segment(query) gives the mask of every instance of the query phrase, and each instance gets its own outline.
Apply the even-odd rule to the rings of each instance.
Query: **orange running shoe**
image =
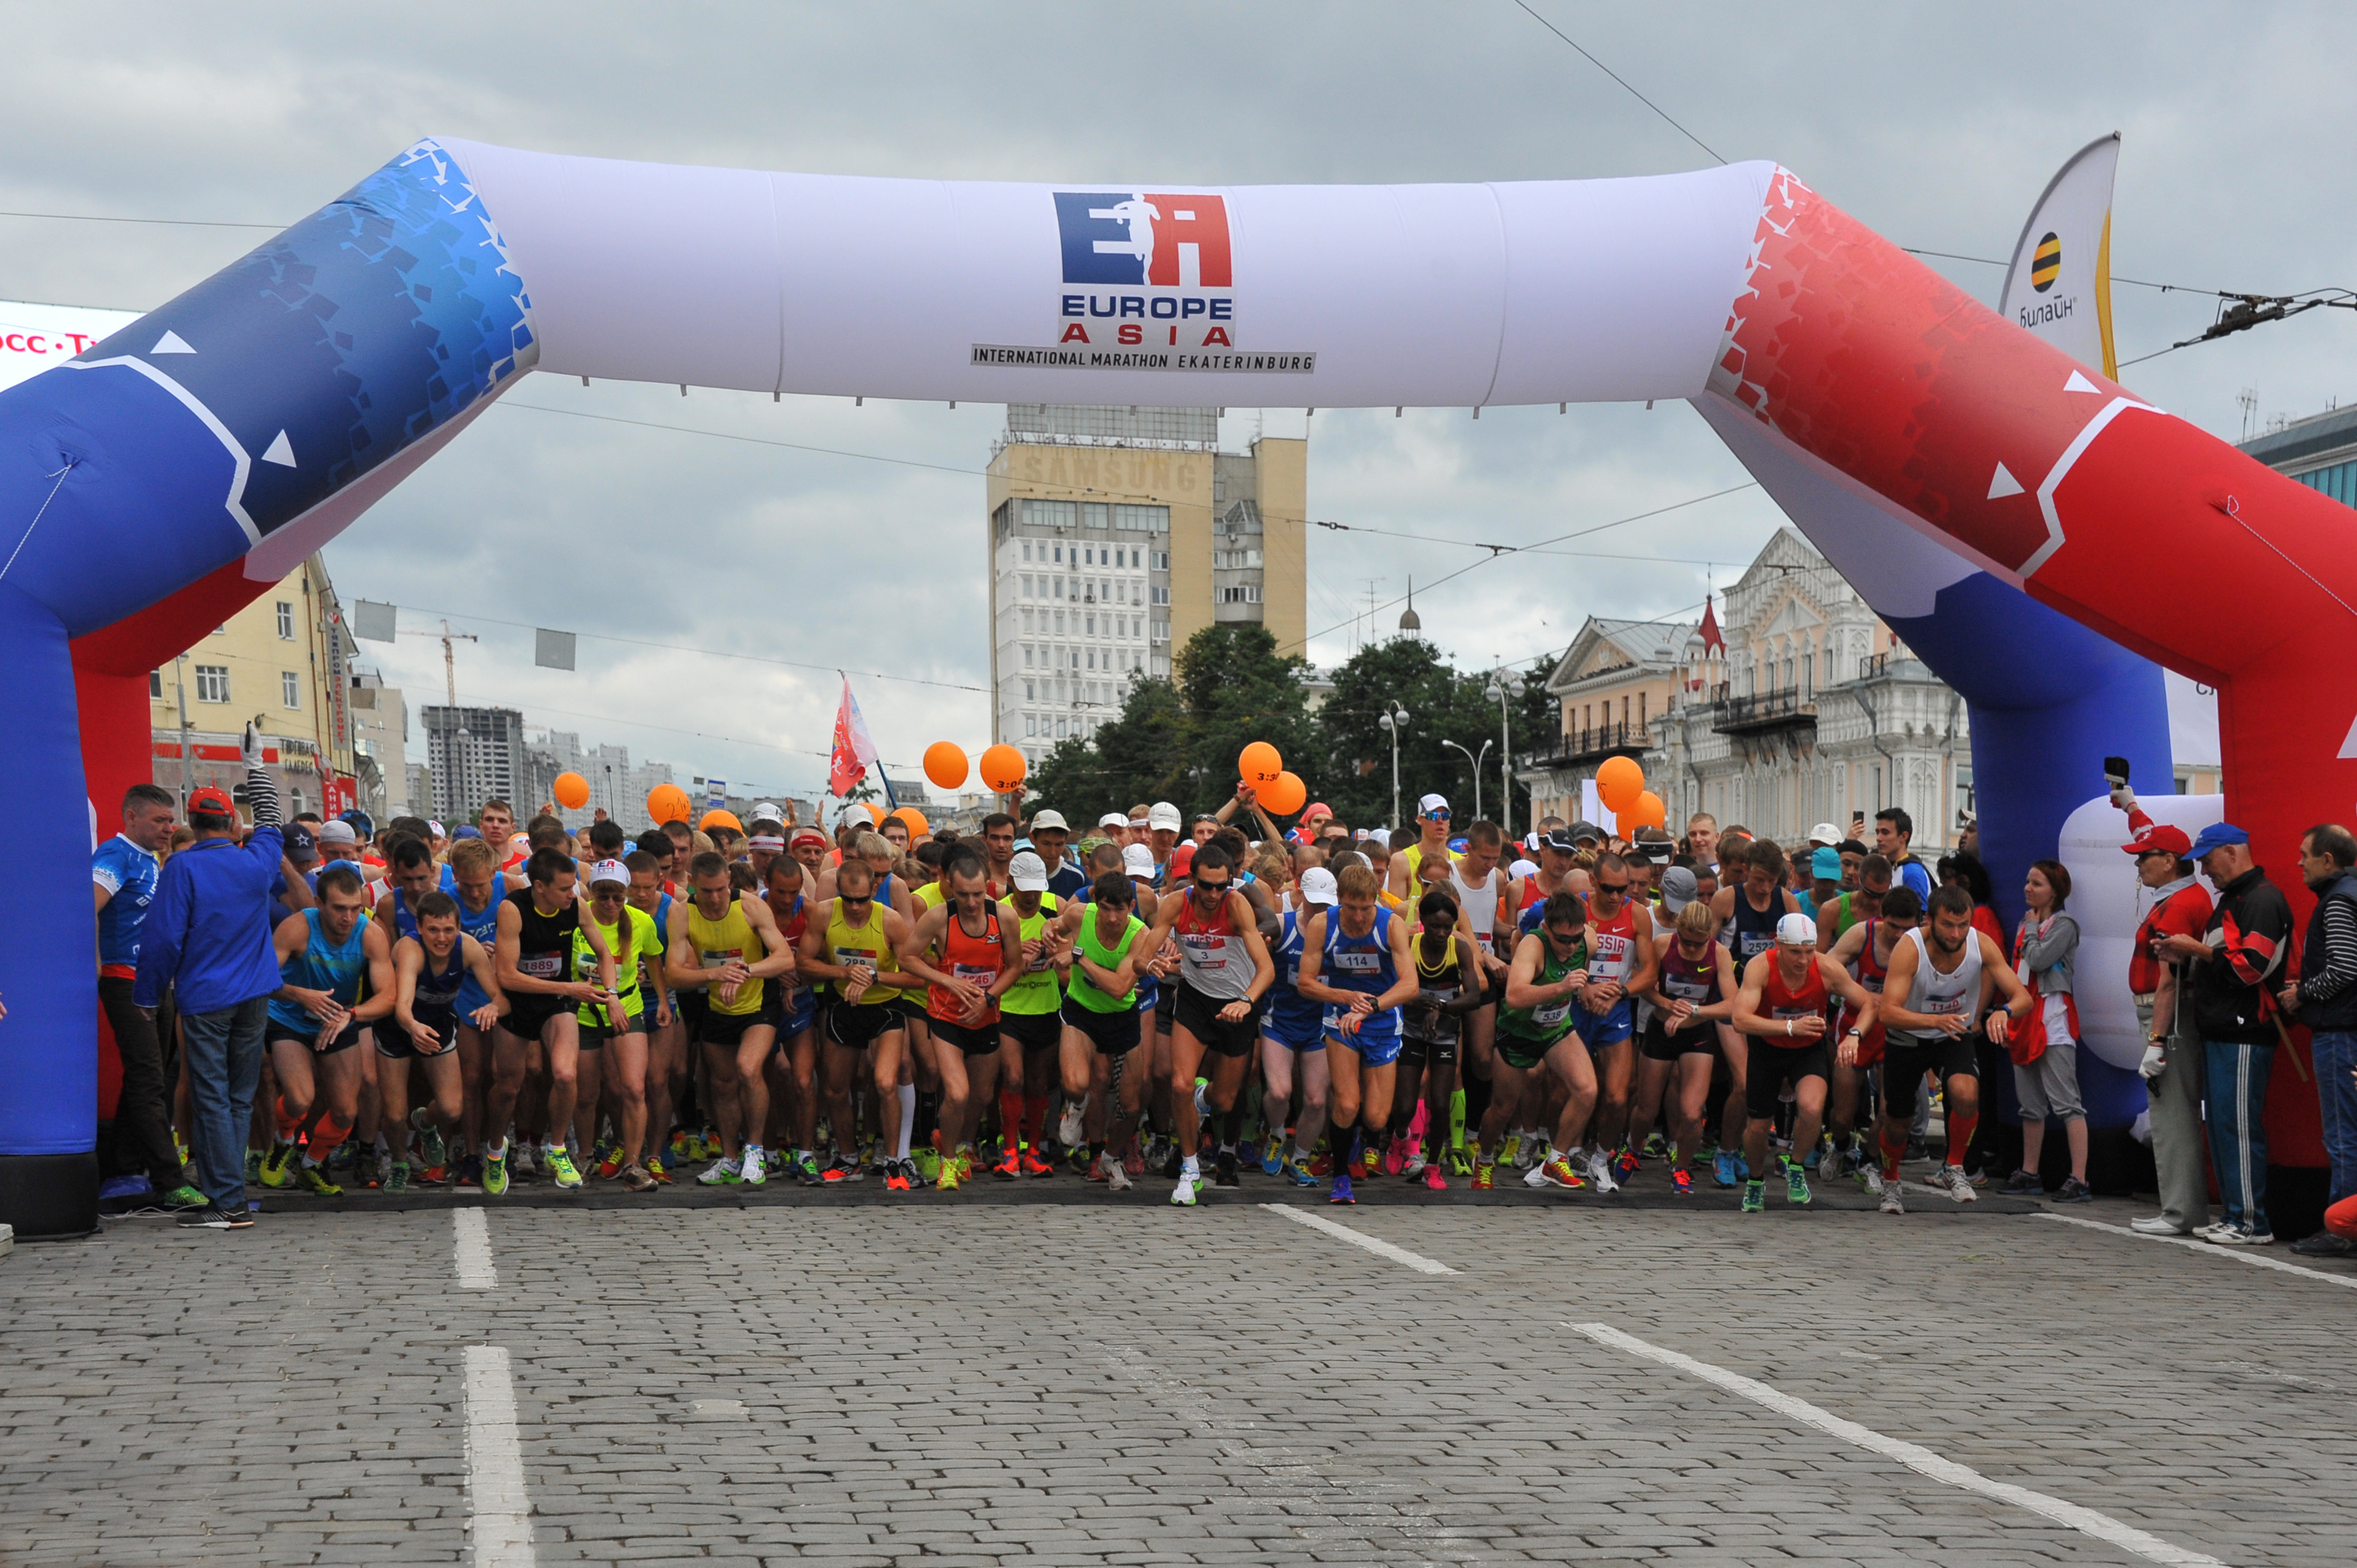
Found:
[[[1005,1149],[1002,1158],[992,1167],[992,1173],[997,1176],[1012,1179],[1018,1178],[1022,1174],[1019,1153],[1015,1146],[1009,1145]]]

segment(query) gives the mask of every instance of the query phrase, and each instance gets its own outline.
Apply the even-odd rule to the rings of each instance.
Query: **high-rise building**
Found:
[[[405,747],[408,736],[408,714],[403,690],[385,686],[377,671],[356,672],[350,695],[352,718],[354,763],[361,780],[362,806],[381,818],[413,814]]]
[[[426,735],[436,817],[452,828],[468,822],[486,800],[496,797],[511,801],[521,815],[529,813],[538,802],[531,798],[532,776],[522,713],[511,709],[430,704],[420,710]]]
[[[550,731],[531,746],[532,780],[529,790],[535,804],[552,801],[554,778],[565,771],[577,773],[589,784],[588,802],[577,809],[558,808],[556,813],[569,828],[581,828],[595,821],[598,810],[630,832],[651,825],[644,802],[656,786],[673,782],[672,765],[659,760],[632,765],[628,746],[608,744],[585,748],[578,732]]]
[[[1172,651],[1206,626],[1236,621],[1265,625],[1284,652],[1300,652],[1306,640],[1306,439],[1261,437],[1246,455],[1220,452],[1216,409],[1009,404],[1006,427],[987,471],[995,741],[1016,745],[1036,764],[1062,737],[1088,735],[1117,712],[1136,681],[1169,676]]]

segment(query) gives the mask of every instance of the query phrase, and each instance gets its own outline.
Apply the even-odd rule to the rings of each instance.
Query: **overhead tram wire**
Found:
[[[1514,0],[1515,5],[1541,25],[1581,55],[1654,113],[1722,166],[1729,162],[1587,49],[1523,0]]]

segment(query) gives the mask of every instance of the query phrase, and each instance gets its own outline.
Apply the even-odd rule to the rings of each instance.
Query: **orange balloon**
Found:
[[[929,832],[929,822],[922,813],[910,807],[902,807],[887,815],[878,824],[897,819],[901,821],[907,827],[911,842],[924,838]]]
[[[980,776],[987,788],[994,792],[1002,794],[1010,793],[1020,788],[1028,773],[1026,760],[1019,749],[1000,743],[986,749],[980,759],[979,768]]]
[[[958,789],[966,783],[970,773],[970,760],[961,747],[948,741],[939,741],[929,746],[922,757],[923,771],[930,781],[942,789]]]
[[[1306,804],[1308,793],[1306,783],[1297,775],[1289,771],[1281,771],[1275,780],[1261,788],[1258,792],[1259,802],[1275,816],[1286,816],[1297,812]]]
[[[557,803],[568,810],[576,810],[586,806],[589,799],[590,791],[587,780],[577,773],[568,771],[559,774],[553,782],[552,792]]]
[[[675,821],[686,822],[692,814],[693,803],[686,791],[675,784],[666,783],[655,787],[649,794],[646,804],[650,818],[658,826]]]
[[[1652,790],[1642,790],[1631,812],[1633,822],[1626,825],[1633,827],[1666,828],[1666,809],[1664,801]]]
[[[1618,817],[1630,813],[1635,809],[1639,796],[1644,792],[1645,783],[1641,768],[1634,759],[1624,757],[1613,757],[1606,759],[1598,768],[1596,778],[1598,792],[1605,806]]]
[[[714,809],[706,811],[696,824],[698,830],[708,832],[715,827],[724,827],[741,834],[744,830],[741,822],[732,811],[723,809]]]
[[[1246,746],[1239,756],[1239,772],[1243,780],[1259,789],[1275,782],[1284,770],[1281,757],[1276,748],[1268,743],[1256,741]]]

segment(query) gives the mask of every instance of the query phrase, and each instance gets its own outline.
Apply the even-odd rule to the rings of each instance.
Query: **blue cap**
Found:
[[[307,827],[299,823],[287,825],[282,832],[282,844],[286,856],[299,865],[306,865],[319,858],[314,836]]]
[[[1811,863],[1812,875],[1814,880],[1838,881],[1842,875],[1841,856],[1837,848],[1821,845],[1813,851]]]
[[[351,826],[361,840],[364,843],[373,838],[374,829],[372,821],[369,814],[356,807],[341,812],[338,819]]]
[[[2231,823],[2220,822],[2206,827],[2195,841],[2188,854],[2188,858],[2198,861],[2212,851],[2231,845],[2248,845],[2248,834],[2242,829]]]
[[[480,840],[483,836],[479,829],[471,825],[463,825],[455,830],[454,839],[472,839]]]

